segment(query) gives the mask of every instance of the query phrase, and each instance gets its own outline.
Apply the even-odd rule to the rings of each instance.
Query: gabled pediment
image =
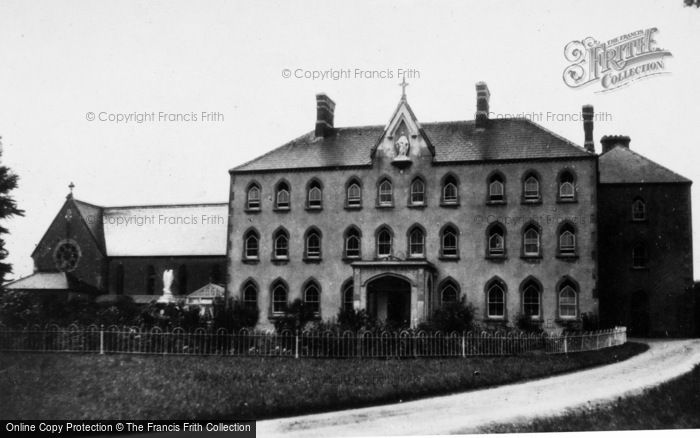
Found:
[[[384,131],[373,148],[371,155],[373,159],[378,156],[391,159],[410,162],[413,158],[426,155],[427,152],[433,156],[435,155],[433,146],[421,126],[406,99],[402,97],[397,106]]]

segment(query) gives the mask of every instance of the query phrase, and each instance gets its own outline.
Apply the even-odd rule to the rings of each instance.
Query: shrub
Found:
[[[246,307],[240,300],[234,299],[229,299],[229,306],[226,306],[225,300],[221,298],[216,298],[213,304],[213,324],[215,329],[223,328],[230,331],[237,331],[243,328],[249,328],[253,327],[257,324],[259,316],[259,312],[257,308]]]
[[[304,302],[300,299],[296,299],[285,311],[284,315],[276,319],[274,323],[276,331],[280,332],[284,330],[302,330],[308,322],[315,320],[317,317],[313,310]]]
[[[531,316],[521,313],[516,316],[516,327],[520,330],[524,332],[535,333],[540,333],[543,331],[539,322],[532,319]]]
[[[375,319],[371,317],[365,309],[358,310],[354,309],[340,309],[340,310],[337,316],[337,328],[342,331],[349,330],[355,332],[362,330],[370,330],[376,327],[377,323]]]
[[[429,321],[420,325],[420,329],[432,331],[441,331],[445,333],[471,331],[474,327],[474,316],[475,310],[472,305],[466,303],[466,298],[462,296],[462,300],[454,303],[446,304],[434,311]]]

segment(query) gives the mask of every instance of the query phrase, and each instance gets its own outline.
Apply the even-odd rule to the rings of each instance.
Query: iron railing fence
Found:
[[[193,331],[186,331],[181,328],[163,330],[159,328],[143,329],[134,327],[98,326],[79,327],[72,325],[68,327],[49,326],[20,329],[0,327],[0,351],[35,352],[61,352],[184,355],[261,356],[282,356],[300,358],[389,358],[486,356],[513,355],[538,352],[552,354],[596,350],[624,344],[627,340],[626,327],[621,327],[605,330],[558,335],[517,332],[479,332],[449,333],[406,330],[397,332],[347,331],[283,331],[278,334],[244,329],[236,332],[229,332],[223,329],[213,331],[200,328]]]

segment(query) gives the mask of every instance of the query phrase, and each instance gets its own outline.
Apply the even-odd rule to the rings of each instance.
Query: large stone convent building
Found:
[[[324,94],[317,95],[317,122],[313,130],[260,157],[231,170],[228,245],[228,294],[260,309],[259,326],[269,326],[291,301],[302,298],[325,320],[336,316],[340,308],[364,309],[378,318],[416,326],[442,304],[464,299],[477,309],[477,318],[485,324],[508,324],[523,314],[546,327],[556,328],[589,315],[601,315],[607,324],[630,324],[630,317],[647,318],[637,329],[646,331],[681,330],[685,288],[692,284],[689,181],[630,151],[625,137],[607,137],[601,158],[593,150],[593,107],[583,106],[584,148],[526,119],[489,119],[489,91],[485,83],[478,83],[475,119],[421,124],[403,95],[386,126],[334,127],[334,101]],[[669,204],[678,212],[661,220]],[[655,319],[656,307],[667,316]],[[657,238],[656,231],[663,229],[664,239]],[[673,260],[666,257],[665,250],[673,251]]]

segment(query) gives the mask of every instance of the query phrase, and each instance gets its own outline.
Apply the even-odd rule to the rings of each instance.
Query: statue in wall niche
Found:
[[[410,150],[410,144],[408,139],[405,135],[401,135],[395,144],[396,154],[396,158],[408,158],[409,148]]]
[[[159,303],[168,303],[176,301],[172,293],[171,288],[173,281],[174,276],[173,275],[173,271],[174,270],[170,269],[163,272],[163,295],[156,301]]]

